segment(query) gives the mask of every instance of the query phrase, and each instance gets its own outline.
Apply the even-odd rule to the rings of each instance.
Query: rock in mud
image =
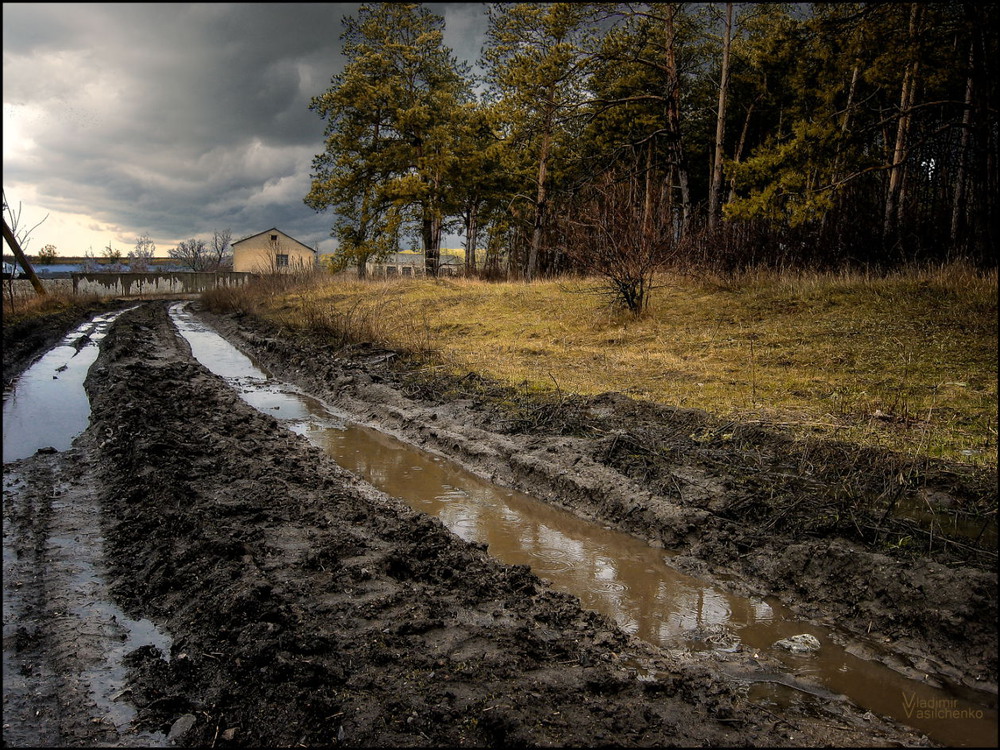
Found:
[[[175,744],[196,724],[196,717],[191,714],[185,714],[180,717],[172,724],[168,734],[168,743]]]
[[[774,647],[785,649],[794,653],[811,653],[819,650],[821,647],[820,641],[815,637],[809,634],[799,634],[774,642]]]

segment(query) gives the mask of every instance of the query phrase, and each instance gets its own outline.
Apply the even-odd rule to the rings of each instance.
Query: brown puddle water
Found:
[[[203,366],[228,380],[252,406],[285,421],[286,425],[326,451],[345,468],[389,494],[400,498],[416,509],[439,517],[450,530],[465,540],[488,544],[490,555],[507,564],[527,564],[556,589],[578,596],[584,606],[606,615],[624,629],[649,642],[669,648],[731,650],[739,646],[757,653],[767,652],[784,662],[787,673],[846,696],[859,706],[918,729],[936,741],[953,746],[981,746],[997,744],[996,696],[956,686],[939,688],[909,678],[877,662],[856,657],[860,644],[852,637],[799,620],[776,600],[753,600],[733,595],[670,566],[670,555],[628,535],[599,526],[519,492],[497,486],[447,461],[372,429],[349,423],[334,409],[288,385],[275,382],[264,371],[188,313],[183,303],[171,307],[173,320]],[[760,701],[785,702],[818,699],[790,688],[768,684],[753,686],[751,696]],[[823,647],[815,654],[795,655],[773,647],[775,640],[802,633],[813,634]]]

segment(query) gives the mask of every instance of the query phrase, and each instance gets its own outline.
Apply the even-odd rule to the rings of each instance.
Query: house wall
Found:
[[[424,263],[373,263],[369,262],[368,267],[369,276],[378,277],[411,277],[426,276],[426,268]],[[464,266],[441,264],[438,270],[438,276],[462,276]]]
[[[281,233],[266,233],[241,241],[233,246],[233,270],[237,272],[272,273],[276,271],[312,269],[315,265],[315,252],[292,240]],[[288,255],[288,266],[284,268],[277,268],[275,258],[279,254]],[[277,238],[276,242],[272,242],[270,238],[271,234],[276,234]]]

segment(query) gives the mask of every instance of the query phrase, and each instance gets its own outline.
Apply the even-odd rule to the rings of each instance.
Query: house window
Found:
[[[270,237],[270,241],[273,242],[277,242],[278,238],[278,235],[276,234],[271,234]]]
[[[276,254],[276,267],[288,267],[289,263],[289,256],[286,254]]]

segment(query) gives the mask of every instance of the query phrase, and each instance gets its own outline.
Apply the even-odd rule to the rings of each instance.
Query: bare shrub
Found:
[[[201,301],[210,311],[218,313],[235,312],[249,314],[255,313],[272,300],[292,290],[305,290],[330,277],[321,270],[304,268],[291,270],[284,273],[273,273],[256,275],[242,285],[222,285],[202,293]]]
[[[138,273],[148,273],[151,269],[151,262],[155,254],[156,245],[149,236],[147,232],[137,238],[134,250],[129,252],[127,258],[130,271]]]
[[[668,212],[658,209],[662,204],[659,188],[634,179],[619,181],[614,173],[607,173],[589,186],[578,197],[576,210],[567,213],[561,223],[566,255],[579,270],[602,277],[606,281],[605,291],[614,306],[619,306],[638,316],[646,309],[653,286],[654,274],[672,258],[675,248]]]

